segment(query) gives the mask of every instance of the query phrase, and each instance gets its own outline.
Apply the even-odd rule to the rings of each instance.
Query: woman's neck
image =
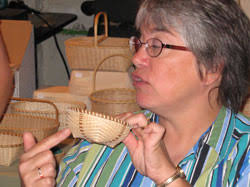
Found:
[[[220,105],[217,105],[212,108],[210,107],[192,107],[192,110],[185,112],[180,113],[169,117],[169,115],[163,116],[159,116],[159,124],[165,127],[166,131],[164,136],[163,141],[173,162],[177,164],[182,160],[189,151],[196,143],[200,137],[212,124],[215,120],[218,114],[221,107]]]

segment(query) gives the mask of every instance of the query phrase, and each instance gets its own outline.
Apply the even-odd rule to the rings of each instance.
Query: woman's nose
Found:
[[[149,57],[147,54],[145,46],[141,46],[139,50],[133,55],[132,61],[135,67],[138,68],[145,66],[147,66],[148,65]]]

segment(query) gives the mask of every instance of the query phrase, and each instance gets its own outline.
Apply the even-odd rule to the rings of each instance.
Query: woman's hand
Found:
[[[165,128],[158,124],[154,123],[149,123],[144,114],[141,113],[139,114],[126,113],[118,116],[118,118],[126,121],[133,127],[132,131],[133,133],[130,132],[128,136],[124,140],[123,142],[127,147],[131,157],[133,163],[136,168],[142,175],[147,176],[157,183],[161,183],[162,181],[166,179],[167,175],[171,176],[175,171],[175,166],[171,161],[169,157],[164,142],[163,144],[163,139],[165,131]]]
[[[71,133],[69,129],[65,129],[58,132],[49,137],[46,138],[37,144],[34,137],[31,133],[24,133],[23,137],[24,143],[24,154],[21,156],[19,164],[19,173],[22,182],[22,186],[30,187],[37,186],[35,187],[44,186],[48,187],[55,186],[56,182],[55,183],[56,171],[56,162],[52,152],[49,150],[67,138]]]

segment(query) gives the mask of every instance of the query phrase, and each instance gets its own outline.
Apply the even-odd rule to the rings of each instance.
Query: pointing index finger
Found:
[[[44,151],[48,150],[57,145],[67,138],[71,133],[70,129],[67,128],[57,132],[54,134],[46,138],[39,142],[33,147],[31,148],[29,152],[27,152],[28,156],[31,157],[32,157],[37,154]]]

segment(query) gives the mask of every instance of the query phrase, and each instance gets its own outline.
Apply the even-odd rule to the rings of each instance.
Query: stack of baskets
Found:
[[[31,113],[21,113],[17,112],[13,113],[11,108],[8,113],[4,114],[3,118],[0,124],[0,148],[1,152],[0,161],[0,165],[8,166],[18,158],[23,151],[23,145],[22,134],[25,132],[31,132],[35,137],[39,141],[48,136],[56,132],[58,128],[59,124],[58,119],[58,111],[56,107],[53,103],[47,102],[42,102],[38,100],[16,98],[12,98],[12,100],[16,100],[19,102],[10,103],[10,108],[14,104],[21,102],[38,103],[43,103],[47,107],[53,107],[56,115],[52,117],[53,116],[45,116],[42,111],[40,115],[34,115]]]
[[[139,107],[136,103],[136,95],[131,83],[127,84],[128,81],[117,81],[114,86],[111,81],[115,81],[116,77],[108,81],[104,83],[104,79],[96,84],[96,74],[97,70],[110,73],[110,76],[114,72],[121,72],[128,73],[132,64],[131,61],[132,54],[129,48],[129,38],[108,37],[108,27],[107,14],[104,12],[100,12],[95,16],[94,23],[94,37],[88,37],[84,36],[71,38],[65,41],[65,50],[68,62],[72,72],[77,71],[91,71],[92,77],[77,77],[83,74],[76,74],[71,77],[69,88],[71,93],[75,95],[82,95],[84,94],[88,96],[90,103],[90,107],[91,111],[113,116],[125,112],[133,112],[141,109]],[[100,16],[104,16],[104,25],[105,31],[104,35],[98,35],[98,24]],[[102,63],[108,59],[110,63]],[[99,86],[100,82],[105,85]],[[129,81],[129,78],[125,79]],[[115,86],[119,84],[119,87]],[[96,90],[97,87],[100,90]],[[91,85],[90,79],[92,83]]]
[[[16,100],[19,102],[12,102],[9,104],[10,112],[4,115],[0,125],[0,131],[12,131],[19,134],[23,134],[23,132],[31,132],[35,137],[39,141],[48,136],[52,134],[58,130],[59,124],[58,117],[59,115],[57,107],[52,102],[32,99],[26,98],[12,98],[12,100]],[[25,109],[20,107],[19,109],[15,106],[22,106],[24,102],[26,107],[30,107],[32,110]],[[54,110],[53,113],[48,113],[47,109]]]

